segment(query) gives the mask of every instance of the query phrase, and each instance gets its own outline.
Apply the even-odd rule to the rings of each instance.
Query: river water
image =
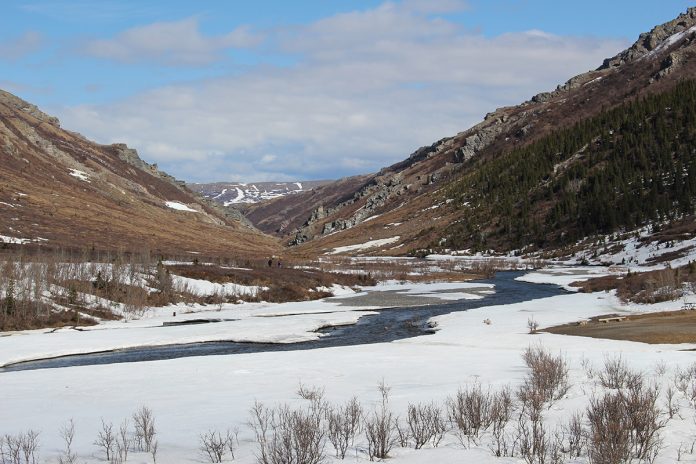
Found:
[[[561,287],[555,285],[535,284],[514,280],[524,272],[498,272],[494,279],[477,281],[481,283],[491,283],[495,285],[495,293],[490,294],[481,299],[451,301],[423,306],[398,307],[369,311],[378,313],[362,316],[355,325],[327,329],[320,331],[326,335],[318,340],[285,344],[261,343],[215,342],[160,346],[136,347],[105,352],[67,356],[19,363],[1,368],[0,372],[134,362],[173,359],[183,357],[316,349],[327,347],[347,346],[389,342],[432,333],[433,329],[428,324],[429,319],[436,316],[477,308],[511,304],[554,296],[566,293]]]

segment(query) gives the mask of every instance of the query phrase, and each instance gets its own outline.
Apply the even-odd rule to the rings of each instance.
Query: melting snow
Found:
[[[334,250],[325,254],[336,254],[346,252],[363,250],[372,248],[379,247],[397,242],[400,238],[400,236],[396,236],[391,238],[372,240],[361,244],[350,245],[341,247],[337,247],[333,249]]]
[[[693,32],[696,32],[696,26],[692,26],[692,27],[686,30],[672,35],[665,40],[653,50],[645,56],[650,56],[655,54],[673,45],[679,41],[687,35]]]
[[[70,169],[70,171],[69,175],[79,179],[80,180],[90,183],[91,182],[89,176],[85,172],[75,169]]]
[[[193,209],[186,205],[179,202],[169,201],[168,200],[165,204],[169,208],[181,211],[195,212],[199,212],[197,210]]]

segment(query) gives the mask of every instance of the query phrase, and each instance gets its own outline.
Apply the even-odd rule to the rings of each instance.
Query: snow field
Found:
[[[528,335],[526,323],[531,316],[543,327],[612,312],[664,310],[670,305],[624,306],[610,293],[586,294],[576,293],[512,305],[481,308],[434,318],[440,331],[435,334],[391,343],[301,351],[201,357],[151,362],[2,373],[0,384],[0,433],[15,433],[32,428],[41,431],[41,457],[51,463],[63,448],[57,431],[71,417],[76,423],[75,449],[81,462],[101,462],[93,443],[102,417],[117,424],[143,404],[154,410],[159,440],[158,463],[204,462],[198,450],[198,435],[211,429],[239,428],[240,448],[235,462],[254,463],[256,450],[251,430],[245,425],[255,399],[269,406],[279,403],[306,404],[296,393],[299,383],[324,387],[328,401],[341,404],[355,394],[369,411],[380,398],[376,386],[382,380],[391,387],[390,407],[402,418],[409,403],[442,401],[463,385],[478,382],[484,387],[518,386],[528,372],[520,356],[527,346],[541,344],[552,353],[564,355],[569,364],[571,387],[567,395],[544,413],[546,424],[552,427],[568,419],[571,413],[584,410],[593,392],[603,391],[594,380],[588,378],[584,366],[600,368],[607,356],[621,355],[630,367],[646,374],[648,380],[667,388],[676,367],[685,367],[696,361],[692,352],[680,351],[694,346],[653,345],[547,334]],[[519,463],[519,458],[494,458],[485,444],[466,449],[449,433],[438,449],[395,449],[389,461],[398,464],[430,464],[434,462]],[[69,332],[47,335],[32,332],[19,336],[0,338],[0,357],[5,363],[19,347],[29,357],[40,354],[39,340],[58,336],[51,349],[61,346],[85,347],[84,333]],[[677,447],[694,439],[693,410],[681,397],[682,417],[669,421],[662,434],[665,447],[656,463],[675,463]],[[146,320],[106,327],[94,333],[102,337],[113,337],[112,344],[142,341],[147,331],[164,332],[146,326],[161,315]],[[240,331],[262,335],[301,316],[278,318],[257,318],[256,327],[240,327]],[[254,306],[254,312],[294,314],[300,308],[289,305]],[[558,270],[532,278],[565,284],[567,277]],[[365,454],[351,447],[345,462],[368,462]],[[185,339],[197,326],[177,327],[172,339]],[[335,310],[330,301],[313,302],[312,311]],[[133,453],[128,462],[153,462],[149,455]],[[656,375],[657,364],[664,363],[668,372]],[[303,314],[305,327],[318,314]],[[427,284],[420,284],[419,293],[427,293]],[[355,443],[361,448],[365,440],[360,436]],[[685,462],[695,458],[686,454]],[[327,462],[342,462],[331,457]],[[333,455],[329,444],[326,454]],[[586,457],[575,462],[586,463]]]

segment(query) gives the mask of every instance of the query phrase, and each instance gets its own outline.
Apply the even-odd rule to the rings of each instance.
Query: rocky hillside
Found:
[[[78,248],[140,250],[165,253],[237,254],[270,253],[278,247],[275,241],[226,213],[223,209],[188,190],[182,183],[141,160],[135,151],[122,144],[100,145],[61,128],[58,120],[43,113],[36,107],[4,91],[0,91],[0,221],[0,238],[5,244],[20,243],[53,248]]]
[[[620,169],[620,164],[607,163],[621,137],[621,150],[636,151],[640,128],[658,120],[672,129],[664,131],[665,137],[686,137],[678,129],[691,123],[690,113],[683,108],[661,118],[657,105],[676,99],[690,90],[678,87],[680,81],[696,77],[696,8],[691,8],[685,14],[642,35],[630,48],[607,60],[597,69],[572,78],[552,91],[538,94],[517,106],[500,108],[488,114],[481,123],[463,132],[420,149],[403,161],[362,179],[355,190],[342,192],[343,200],[326,202],[302,217],[285,218],[288,224],[299,224],[298,228],[278,228],[284,240],[296,246],[299,253],[324,253],[344,246],[369,244],[358,249],[390,254],[405,254],[423,248],[470,248],[508,250],[532,244],[540,246],[561,246],[585,233],[603,232],[637,226],[648,221],[676,216],[677,210],[668,197],[653,196],[664,206],[651,213],[622,212],[622,217],[634,217],[630,222],[617,220],[601,230],[590,230],[581,224],[580,216],[586,205],[559,207],[560,191],[581,193],[587,202],[608,199],[615,201],[619,197],[593,196],[584,190],[605,181],[621,182],[614,177],[600,175],[604,169]],[[670,140],[661,140],[649,150],[643,150],[645,173],[659,169],[664,178],[669,169],[679,173],[682,182],[687,168],[675,153],[669,154],[670,164],[659,160],[669,148]],[[493,189],[489,185],[515,185],[514,195]],[[623,110],[631,112],[636,118],[620,126],[619,117]],[[646,180],[640,188],[664,188],[667,184]],[[292,197],[293,202],[305,203],[308,193]],[[642,107],[634,107],[650,95],[656,98]],[[595,208],[594,220],[607,222]],[[548,244],[539,238],[547,234],[553,238]],[[594,144],[605,148],[595,156]],[[625,208],[634,208],[636,203],[624,202]],[[635,195],[628,189],[616,195]],[[694,213],[682,208],[678,215]],[[611,117],[602,118],[613,110],[617,112]],[[591,184],[584,178],[593,175]]]

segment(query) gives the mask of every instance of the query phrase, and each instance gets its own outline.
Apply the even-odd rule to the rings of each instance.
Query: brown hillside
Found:
[[[278,248],[276,241],[224,214],[192,193],[172,178],[140,160],[136,152],[120,144],[105,146],[94,143],[77,134],[62,129],[57,120],[42,113],[34,106],[6,92],[0,91],[0,233],[6,242],[24,238],[45,247],[80,247],[100,249],[148,250],[165,253],[190,253],[240,255],[269,254]],[[175,210],[166,206],[166,202],[178,202],[197,212]]]

